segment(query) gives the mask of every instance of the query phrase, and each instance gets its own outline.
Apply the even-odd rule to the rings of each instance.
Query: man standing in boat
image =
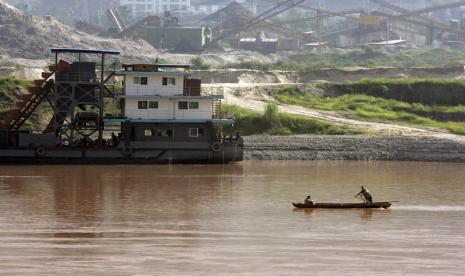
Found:
[[[306,205],[312,205],[315,203],[311,200],[311,196],[309,195],[305,198],[304,203]]]
[[[373,202],[372,194],[363,186],[361,186],[361,191],[356,195],[354,196],[357,197],[362,196],[362,200],[363,199],[365,203],[369,203],[372,204]]]

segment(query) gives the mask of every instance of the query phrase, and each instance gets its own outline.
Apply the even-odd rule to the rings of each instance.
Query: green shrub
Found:
[[[267,127],[270,128],[280,128],[282,127],[280,118],[280,114],[278,108],[278,107],[275,103],[271,102],[270,102],[266,105],[265,112],[263,118]]]

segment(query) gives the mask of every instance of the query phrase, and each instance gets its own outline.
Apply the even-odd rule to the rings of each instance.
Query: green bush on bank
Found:
[[[279,112],[277,105],[274,103],[269,103],[266,107],[265,113],[261,114],[256,112],[249,111],[236,105],[223,105],[223,112],[230,113],[234,113],[236,121],[234,127],[225,129],[226,132],[238,132],[245,136],[257,134],[280,135],[306,134],[335,135],[340,135],[354,133],[360,133],[360,131],[353,129],[336,126],[329,123],[311,119],[301,116],[288,114]]]

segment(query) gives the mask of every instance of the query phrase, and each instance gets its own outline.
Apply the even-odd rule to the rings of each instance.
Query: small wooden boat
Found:
[[[364,209],[373,208],[382,208],[387,209],[392,205],[391,202],[375,202],[373,203],[318,203],[310,204],[296,203],[292,203],[294,207],[299,208],[316,208],[337,209],[349,209],[360,208]]]

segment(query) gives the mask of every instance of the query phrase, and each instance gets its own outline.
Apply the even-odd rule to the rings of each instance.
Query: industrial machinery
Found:
[[[22,96],[22,100],[16,103],[16,107],[1,115],[0,140],[0,163],[154,163],[197,162],[223,163],[243,160],[243,142],[240,136],[226,138],[217,126],[223,124],[234,124],[234,118],[223,118],[221,111],[222,92],[204,93],[201,88],[201,81],[190,77],[190,65],[162,64],[138,64],[124,65],[117,71],[116,65],[109,71],[106,66],[107,56],[119,55],[118,51],[55,48],[51,50],[55,57],[55,64],[42,74],[43,78],[34,82],[35,86],[29,88],[29,93]],[[42,103],[50,105],[53,112],[53,117],[41,133],[33,132],[24,128],[26,122]],[[106,99],[120,102],[120,114],[106,114]],[[123,87],[117,92],[114,81],[116,77],[122,78]],[[77,55],[77,60],[73,62],[64,61],[71,55]]]

